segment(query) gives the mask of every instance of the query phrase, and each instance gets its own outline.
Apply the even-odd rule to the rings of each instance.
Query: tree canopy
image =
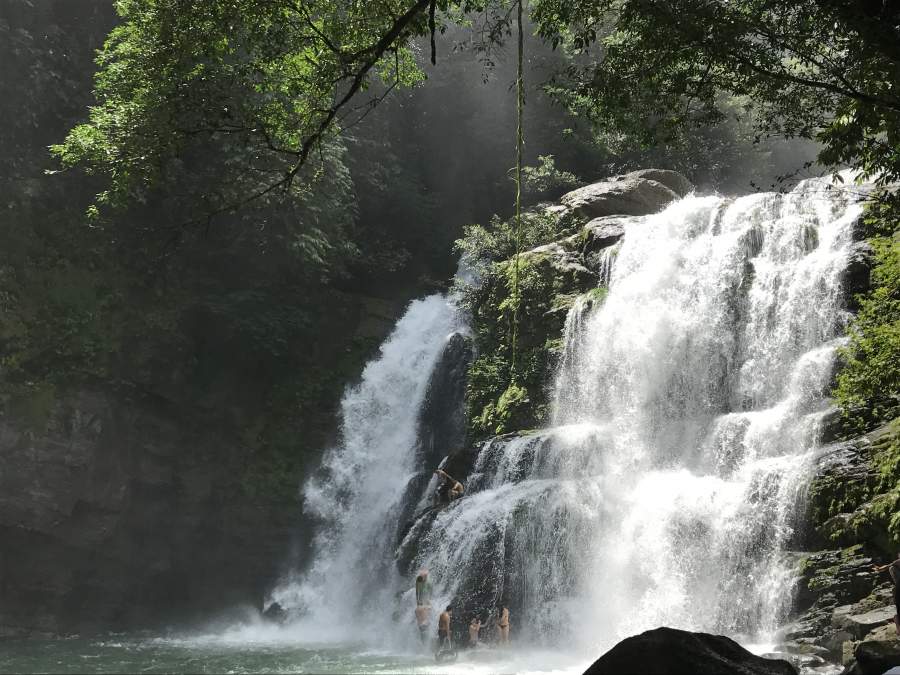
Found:
[[[850,165],[885,183],[900,178],[900,8],[891,3],[832,0],[740,0],[734,3],[709,0],[536,0],[533,13],[541,36],[576,53],[577,61],[557,80],[555,91],[561,99],[597,123],[640,137],[647,145],[669,138],[681,128],[717,122],[725,115],[722,93],[741,97],[746,113],[753,117],[759,134],[817,138],[824,146],[819,159],[826,166]]]

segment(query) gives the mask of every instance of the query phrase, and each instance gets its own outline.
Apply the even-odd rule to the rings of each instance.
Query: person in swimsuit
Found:
[[[900,552],[897,552],[897,558],[893,562],[880,566],[876,565],[872,568],[877,572],[889,571],[894,586],[893,591],[893,598],[895,603],[896,613],[894,618],[895,630],[900,636]]]
[[[509,616],[509,611],[507,607],[503,606],[497,612],[496,625],[498,633],[498,642],[502,645],[508,644],[509,638],[510,621]]]
[[[420,640],[424,644],[428,641],[427,634],[430,621],[431,611],[431,606],[422,604],[416,606],[415,614]]]
[[[445,610],[445,611],[440,614],[438,626],[438,650],[452,650],[452,645],[450,635],[450,628],[452,612],[452,606],[448,605]]]
[[[469,647],[474,647],[478,645],[479,639],[479,633],[481,626],[481,620],[476,616],[471,619],[468,629],[469,643]]]

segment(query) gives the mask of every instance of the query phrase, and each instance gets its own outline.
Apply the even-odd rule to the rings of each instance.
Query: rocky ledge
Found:
[[[797,555],[798,576],[795,600],[796,620],[784,630],[784,643],[778,648],[811,668],[829,662],[842,664],[846,675],[879,675],[892,666],[900,666],[900,641],[893,623],[895,612],[890,581],[886,573],[876,574],[871,566],[893,559],[900,547],[900,420],[895,420],[866,435],[826,446],[818,460],[817,470],[808,490],[805,544],[822,550]]]

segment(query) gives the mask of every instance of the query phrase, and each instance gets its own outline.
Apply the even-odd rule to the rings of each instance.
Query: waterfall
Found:
[[[393,562],[397,523],[408,485],[420,471],[416,464],[419,418],[433,370],[451,336],[462,327],[454,299],[438,294],[413,302],[380,349],[379,355],[365,367],[360,384],[347,390],[342,400],[340,443],[326,453],[321,470],[303,488],[305,511],[319,522],[313,546],[313,565],[308,571],[283,581],[270,598],[299,618],[299,623],[305,636],[326,640],[358,639],[365,624],[384,607],[393,606],[397,574]]]
[[[554,400],[553,427],[535,433],[492,439],[479,449],[466,498],[441,511],[428,527],[408,533],[418,541],[415,565],[431,569],[439,604],[452,599],[467,617],[505,603],[511,609],[516,632],[524,642],[580,646],[594,655],[625,636],[660,625],[723,633],[752,640],[768,636],[785,620],[790,603],[791,572],[782,555],[794,536],[795,516],[810,472],[837,348],[847,320],[841,284],[852,241],[852,228],[861,213],[860,198],[811,179],[788,194],[760,194],[735,199],[690,196],[630,225],[616,252],[603,259],[609,287],[605,298],[577,302],[569,314]]]
[[[751,641],[769,635],[785,620],[790,602],[791,573],[783,555],[795,535],[795,518],[816,452],[819,423],[826,407],[835,354],[847,321],[842,285],[862,198],[811,179],[788,194],[757,194],[736,199],[688,196],[655,215],[632,220],[616,249],[601,256],[604,288],[577,299],[568,316],[555,388],[551,428],[494,438],[474,448],[465,497],[404,527],[397,520],[428,502],[428,472],[423,471],[415,430],[432,368],[459,318],[451,300],[437,295],[413,304],[357,386],[344,397],[342,443],[327,455],[324,474],[305,487],[307,509],[323,519],[312,569],[283,585],[273,596],[284,605],[309,609],[310,626],[329,626],[343,636],[359,638],[358,625],[379,626],[378,640],[391,633],[413,642],[412,579],[396,570],[430,569],[435,607],[453,601],[460,622],[505,605],[511,609],[514,635],[525,644],[560,645],[594,655],[626,636],[659,625],[723,633]]]

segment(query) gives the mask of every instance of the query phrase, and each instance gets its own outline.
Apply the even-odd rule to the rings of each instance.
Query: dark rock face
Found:
[[[689,192],[685,188],[691,185],[684,177],[674,172],[650,169],[618,176],[574,190],[564,195],[560,201],[567,208],[585,218],[595,218],[613,215],[627,215],[638,216],[656,213],[669,203]]]
[[[644,675],[797,675],[796,670],[788,661],[764,658],[754,655],[727,637],[702,633],[696,633],[663,627],[628,638],[619,643],[596,661],[585,671],[585,675],[630,675],[640,673]]]
[[[616,243],[624,236],[626,222],[637,220],[613,216],[596,218],[588,222],[585,227],[583,253],[587,255],[595,253]]]
[[[241,498],[238,480],[244,450],[232,438],[197,419],[183,419],[160,403],[126,398],[122,393],[82,390],[58,397],[45,429],[39,431],[18,426],[7,418],[0,425],[0,634],[18,634],[125,629],[199,617],[236,604],[259,606],[263,593],[279,572],[298,521],[299,504]]]
[[[431,377],[419,421],[417,457],[425,469],[434,469],[443,457],[461,448],[465,440],[464,400],[467,371],[473,355],[471,340],[460,333],[455,333],[449,339]]]
[[[464,446],[466,431],[464,400],[468,368],[473,356],[471,339],[459,333],[454,333],[448,340],[431,377],[418,423],[417,472],[409,481],[399,507],[397,541],[400,545],[417,518],[416,511],[420,509],[433,476],[433,472],[447,455],[458,451]],[[450,469],[446,469],[453,477],[462,478],[463,473],[456,474]],[[398,554],[398,561],[405,558],[404,554]],[[399,563],[405,570],[405,564]]]
[[[900,464],[895,461],[900,445],[900,420],[895,420],[863,436],[827,446],[818,460],[817,469],[808,491],[807,521],[811,532],[810,541],[822,546],[849,546],[863,542],[874,552],[886,556],[893,556],[900,544],[896,532],[890,524],[891,515],[895,512],[898,496],[896,487],[900,480]]]
[[[856,295],[865,293],[871,288],[870,275],[874,262],[874,251],[869,243],[865,241],[861,241],[854,244],[849,257],[848,264],[843,277],[843,283],[848,303],[848,309],[855,312],[860,308],[856,299]]]

